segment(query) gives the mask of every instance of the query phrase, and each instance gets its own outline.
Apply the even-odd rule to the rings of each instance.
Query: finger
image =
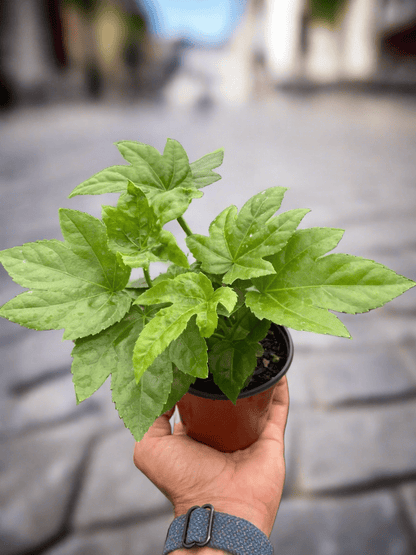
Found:
[[[176,405],[164,413],[155,420],[153,424],[146,433],[143,438],[142,441],[146,438],[150,439],[155,438],[171,435],[171,426],[169,421],[172,416]]]
[[[273,425],[276,433],[283,436],[287,421],[289,405],[289,395],[287,378],[283,377],[274,388],[273,396],[269,414],[268,423]]]
[[[154,446],[153,440],[171,435],[171,429],[169,420],[172,416],[175,409],[175,406],[158,417],[140,441],[135,443],[133,459],[136,467],[146,473],[147,462],[148,456]]]
[[[289,406],[289,394],[287,377],[285,375],[276,385],[274,389],[272,403],[273,405],[277,405],[288,408]]]

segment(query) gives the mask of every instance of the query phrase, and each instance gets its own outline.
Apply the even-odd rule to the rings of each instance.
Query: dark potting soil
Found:
[[[286,363],[288,352],[286,342],[277,326],[272,326],[265,338],[260,342],[264,351],[261,357],[257,357],[257,365],[249,383],[246,387],[242,389],[241,393],[252,390],[266,383],[280,372]],[[224,395],[223,393],[213,380],[212,374],[210,372],[207,379],[197,379],[191,387],[202,392]]]

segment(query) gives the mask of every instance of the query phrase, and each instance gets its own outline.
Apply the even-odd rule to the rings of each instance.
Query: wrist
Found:
[[[244,505],[238,502],[234,502],[229,499],[223,502],[220,500],[211,499],[204,500],[198,500],[185,505],[181,504],[175,505],[174,510],[174,514],[175,518],[182,515],[186,514],[191,507],[197,505],[202,507],[205,503],[209,503],[214,506],[215,511],[231,515],[246,520],[258,528],[268,537],[270,536],[275,520],[276,514],[272,515],[269,514],[266,509],[256,508],[248,504]],[[186,551],[189,555],[192,551],[187,549]],[[201,549],[197,553],[202,555]]]
[[[190,549],[184,548],[171,552],[170,555],[226,555],[230,555],[226,552],[221,550],[211,548],[206,546],[204,547],[195,547]]]
[[[256,554],[273,555],[273,548],[268,539],[267,535],[257,526],[246,518],[247,510],[242,507],[234,511],[240,514],[223,513],[226,507],[222,505],[222,510],[215,509],[213,505],[206,503],[201,506],[193,506],[184,514],[179,506],[175,507],[175,518],[168,530],[163,555],[174,553],[180,554],[209,555],[215,555],[219,552],[224,554],[232,553],[236,555],[252,555]]]

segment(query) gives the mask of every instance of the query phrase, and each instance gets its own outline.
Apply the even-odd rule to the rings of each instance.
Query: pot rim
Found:
[[[241,392],[236,400],[244,398],[251,397],[264,391],[274,386],[287,372],[293,360],[294,348],[292,339],[288,329],[283,326],[272,323],[270,329],[274,328],[277,330],[284,341],[286,347],[287,359],[282,369],[278,373],[278,374],[265,383],[247,391]],[[196,396],[214,400],[223,400],[231,402],[225,394],[219,394],[206,392],[195,389],[191,385],[188,390],[188,393]]]

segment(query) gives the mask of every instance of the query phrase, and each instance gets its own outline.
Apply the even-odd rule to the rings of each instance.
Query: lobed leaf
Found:
[[[197,325],[192,317],[185,329],[179,337],[170,344],[168,350],[169,354],[169,358],[181,372],[195,377],[202,378],[208,377],[208,362],[207,345],[205,339],[200,334]]]
[[[147,370],[138,385],[135,380],[132,359],[134,344],[145,322],[146,316],[140,309],[133,307],[129,324],[113,342],[117,360],[116,368],[112,372],[111,384],[113,400],[119,414],[127,428],[131,431],[136,441],[140,441],[154,421],[160,414],[170,394],[173,377],[172,366],[167,353],[161,354]]]
[[[281,187],[273,187],[254,196],[245,204],[237,216],[237,207],[231,206],[224,210],[211,224],[209,230],[209,237],[198,235],[187,237],[186,241],[189,248],[196,259],[202,263],[202,269],[208,273],[219,274],[224,274],[223,283],[230,284],[239,279],[244,280],[274,273],[273,265],[263,258],[279,251],[286,243],[297,227],[308,210],[294,210],[284,213],[277,217],[272,216],[279,209],[286,189]]]
[[[65,328],[64,339],[75,339],[98,333],[103,329],[120,320],[129,309],[131,301],[129,294],[123,290],[129,279],[130,270],[117,262],[116,255],[109,250],[103,223],[87,214],[73,210],[60,210],[61,227],[65,243],[55,240],[30,243],[0,252],[0,261],[15,281],[24,287],[32,289],[7,302],[0,310],[0,315],[10,320],[30,328],[40,330]]]
[[[198,188],[201,188],[211,184],[221,179],[221,176],[212,170],[218,167],[222,164],[224,156],[224,150],[222,148],[206,155],[190,164],[194,186]]]
[[[161,410],[159,416],[174,407],[177,402],[187,393],[190,386],[194,382],[196,378],[186,373],[182,372],[173,364],[173,380],[171,386],[171,390],[168,398],[164,406]]]
[[[177,244],[175,238],[170,232],[163,230],[160,222],[152,207],[150,207],[145,195],[130,183],[128,193],[121,196],[117,207],[103,206],[103,220],[106,226],[110,248],[115,252],[120,253],[123,263],[132,268],[147,267],[151,261],[170,260],[175,263],[188,267],[189,265],[186,256]]]
[[[98,173],[75,188],[69,198],[81,194],[99,194],[113,192],[126,192],[129,181],[135,184],[145,195],[160,220],[162,226],[166,223],[181,216],[187,209],[192,199],[202,197],[202,193],[197,189],[201,179],[206,181],[213,178],[208,166],[218,163],[218,155],[212,156],[212,158],[203,162],[197,161],[196,169],[198,177],[195,183],[187,155],[180,143],[172,139],[168,139],[162,156],[154,147],[142,143],[131,141],[121,141],[116,144],[121,154],[131,165],[127,166],[113,166]]]
[[[245,340],[236,340],[232,341],[224,339],[215,343],[210,350],[209,357],[209,366],[212,373],[214,381],[227,397],[235,404],[238,396],[246,381],[252,374],[256,367],[259,348],[259,343]]]
[[[104,291],[97,294],[92,289],[88,291],[73,291],[69,290],[55,291],[34,290],[25,292],[12,299],[1,307],[0,315],[12,321],[28,328],[37,330],[64,329],[63,339],[75,339],[95,334],[117,322],[124,316],[131,306],[132,299],[126,291],[112,292],[114,293]]]
[[[324,228],[312,228],[296,232],[282,251],[270,258],[276,273],[273,275],[252,280],[259,291],[249,291],[246,296],[246,303],[258,318],[268,318],[276,323],[296,329],[340,336],[349,337],[349,332],[336,316],[327,310],[351,313],[361,313],[381,306],[415,285],[412,281],[373,261],[344,254],[335,254],[323,256],[337,245],[343,234],[343,230]]]
[[[72,351],[73,362],[71,368],[77,403],[81,402],[92,395],[107,379],[111,373],[116,371],[118,360],[117,352],[115,346],[121,339],[125,338],[127,334],[135,339],[137,337],[144,325],[144,314],[139,307],[132,307],[131,311],[119,322],[95,335],[75,340],[75,346]]]
[[[239,310],[227,318],[220,318],[216,334],[208,340],[209,366],[216,384],[231,401],[235,403],[240,392],[247,380],[253,373],[257,364],[257,358],[262,351],[261,345],[259,343],[266,335],[270,327],[270,320],[259,320],[246,306],[242,306]]]
[[[217,325],[218,319],[216,308],[219,303],[223,304],[228,310],[232,309],[237,299],[236,294],[229,288],[224,287],[214,291],[210,280],[203,274],[190,272],[173,278],[161,281],[137,298],[136,303],[140,305],[149,305],[165,303],[173,303],[169,307],[161,309],[150,322],[144,328],[134,348],[133,359],[137,383],[139,382],[144,372],[157,356],[161,353],[176,339],[182,334],[191,318],[196,315],[196,323],[202,336],[209,337],[214,331]]]

